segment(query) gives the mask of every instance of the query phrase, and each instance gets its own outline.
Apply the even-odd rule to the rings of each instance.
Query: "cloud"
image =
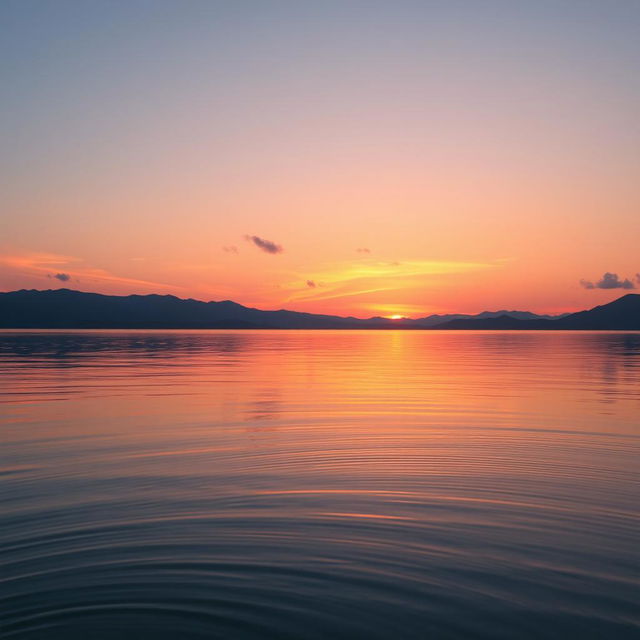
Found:
[[[277,254],[283,252],[283,247],[273,242],[254,235],[245,235],[245,240],[252,243],[260,249],[265,252],[271,254]]]
[[[316,285],[315,281],[311,280],[307,280],[306,283],[309,288],[316,288],[317,285]]]
[[[85,265],[82,259],[75,257],[56,254],[28,252],[30,253],[4,254],[0,255],[0,265],[20,275],[55,278],[63,282],[73,279],[98,283],[150,288],[176,289],[177,287],[160,283],[124,277],[113,274],[106,270],[92,267]],[[52,270],[62,269],[66,271],[57,271],[55,275],[51,275]]]
[[[636,275],[636,279],[639,285],[640,283],[640,273],[637,273]]]
[[[580,280],[580,285],[586,289],[625,289],[627,290],[636,288],[633,282],[627,278],[620,280],[618,274],[606,272],[599,281],[595,282],[584,280]],[[638,281],[640,282],[639,274],[637,274]]]
[[[238,253],[238,247],[234,245],[227,245],[222,247],[222,250],[227,253],[239,254]]]
[[[286,302],[301,301],[318,301],[369,294],[385,291],[397,291],[423,287],[426,284],[434,282],[437,278],[464,274],[499,267],[500,261],[482,263],[470,262],[406,260],[399,262],[384,262],[370,259],[328,265],[324,270],[314,273],[312,280],[307,281],[307,287],[301,290],[300,281],[304,281],[306,274],[284,284],[283,289],[290,291]],[[317,286],[311,287],[308,282],[312,282]]]
[[[360,253],[369,254],[371,253],[371,250],[369,248],[363,247],[362,248],[358,248],[357,247],[356,252]]]

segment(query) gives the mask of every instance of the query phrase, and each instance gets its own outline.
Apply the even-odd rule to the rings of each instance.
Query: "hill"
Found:
[[[640,294],[628,294],[607,304],[598,306],[591,309],[570,314],[554,319],[539,318],[535,319],[520,319],[504,315],[494,318],[457,319],[439,324],[434,327],[438,329],[495,330],[640,330]]]
[[[285,310],[267,311],[243,306],[232,301],[206,302],[190,299],[181,299],[171,295],[145,295],[113,296],[62,289],[52,290],[22,290],[0,294],[0,328],[56,328],[79,329],[125,328],[132,329],[346,329],[510,329],[605,329],[640,330],[640,295],[630,294],[608,304],[589,310],[562,316],[539,316],[530,312],[516,311],[486,311],[476,315],[434,315],[416,319],[392,319],[378,317],[365,319],[306,313]]]
[[[211,328],[263,329],[270,328],[358,328],[360,321],[356,319],[285,311],[263,311],[243,306],[232,301],[204,302],[191,299],[181,299],[171,295],[145,295],[113,296],[62,289],[41,291],[35,290],[23,290],[0,294],[0,327],[11,328],[146,328],[157,329],[184,328],[188,329]]]

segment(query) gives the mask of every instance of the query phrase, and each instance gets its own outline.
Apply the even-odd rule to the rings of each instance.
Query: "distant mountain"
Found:
[[[498,311],[485,311],[475,315],[463,314],[432,315],[422,318],[416,319],[414,322],[422,327],[431,327],[455,320],[484,319],[492,319],[505,316],[522,320],[536,320],[540,319],[553,320],[564,317],[569,314],[563,314],[555,316],[551,315],[540,315],[525,311],[513,311],[502,310]]]
[[[557,328],[595,330],[640,330],[640,294],[628,294],[607,304],[595,307],[590,310],[573,313],[559,320]]]
[[[22,290],[0,294],[0,328],[37,328],[98,329],[102,328],[153,329],[185,328],[190,329],[423,329],[640,329],[640,295],[629,294],[611,303],[590,310],[562,316],[541,316],[525,311],[486,311],[474,316],[461,314],[428,316],[423,318],[394,320],[378,317],[364,319],[288,311],[265,311],[244,306],[231,301],[205,302],[189,299],[181,299],[171,295],[145,295],[113,296],[62,289],[54,290]]]
[[[495,318],[456,319],[436,325],[437,329],[516,330],[526,329],[547,330],[640,330],[640,294],[628,294],[607,304],[595,307],[591,309],[566,315],[555,319],[520,319],[504,314]]]
[[[200,328],[277,329],[360,328],[362,320],[352,318],[285,311],[263,311],[243,306],[232,301],[204,302],[191,299],[181,299],[171,295],[145,295],[113,296],[62,289],[41,291],[35,290],[23,290],[0,294],[0,327],[9,328],[179,328],[196,329]]]
[[[519,319],[504,314],[498,317],[482,318],[471,318],[455,319],[430,327],[434,329],[451,330],[507,330],[530,329],[554,329],[559,321],[546,319]]]

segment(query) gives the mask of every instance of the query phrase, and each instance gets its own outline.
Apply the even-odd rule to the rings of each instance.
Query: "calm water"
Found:
[[[195,332],[0,332],[0,431],[2,435],[0,552],[2,561],[0,612],[6,638],[84,639],[197,638],[604,638],[640,638],[639,446],[640,442],[640,333],[278,332]]]

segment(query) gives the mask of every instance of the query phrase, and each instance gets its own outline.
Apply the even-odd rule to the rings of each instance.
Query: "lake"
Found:
[[[453,639],[640,638],[640,547],[640,333],[373,331],[4,331],[0,333],[0,431],[2,435],[0,552],[2,557],[0,616],[5,637],[30,639],[251,638],[418,638]]]

